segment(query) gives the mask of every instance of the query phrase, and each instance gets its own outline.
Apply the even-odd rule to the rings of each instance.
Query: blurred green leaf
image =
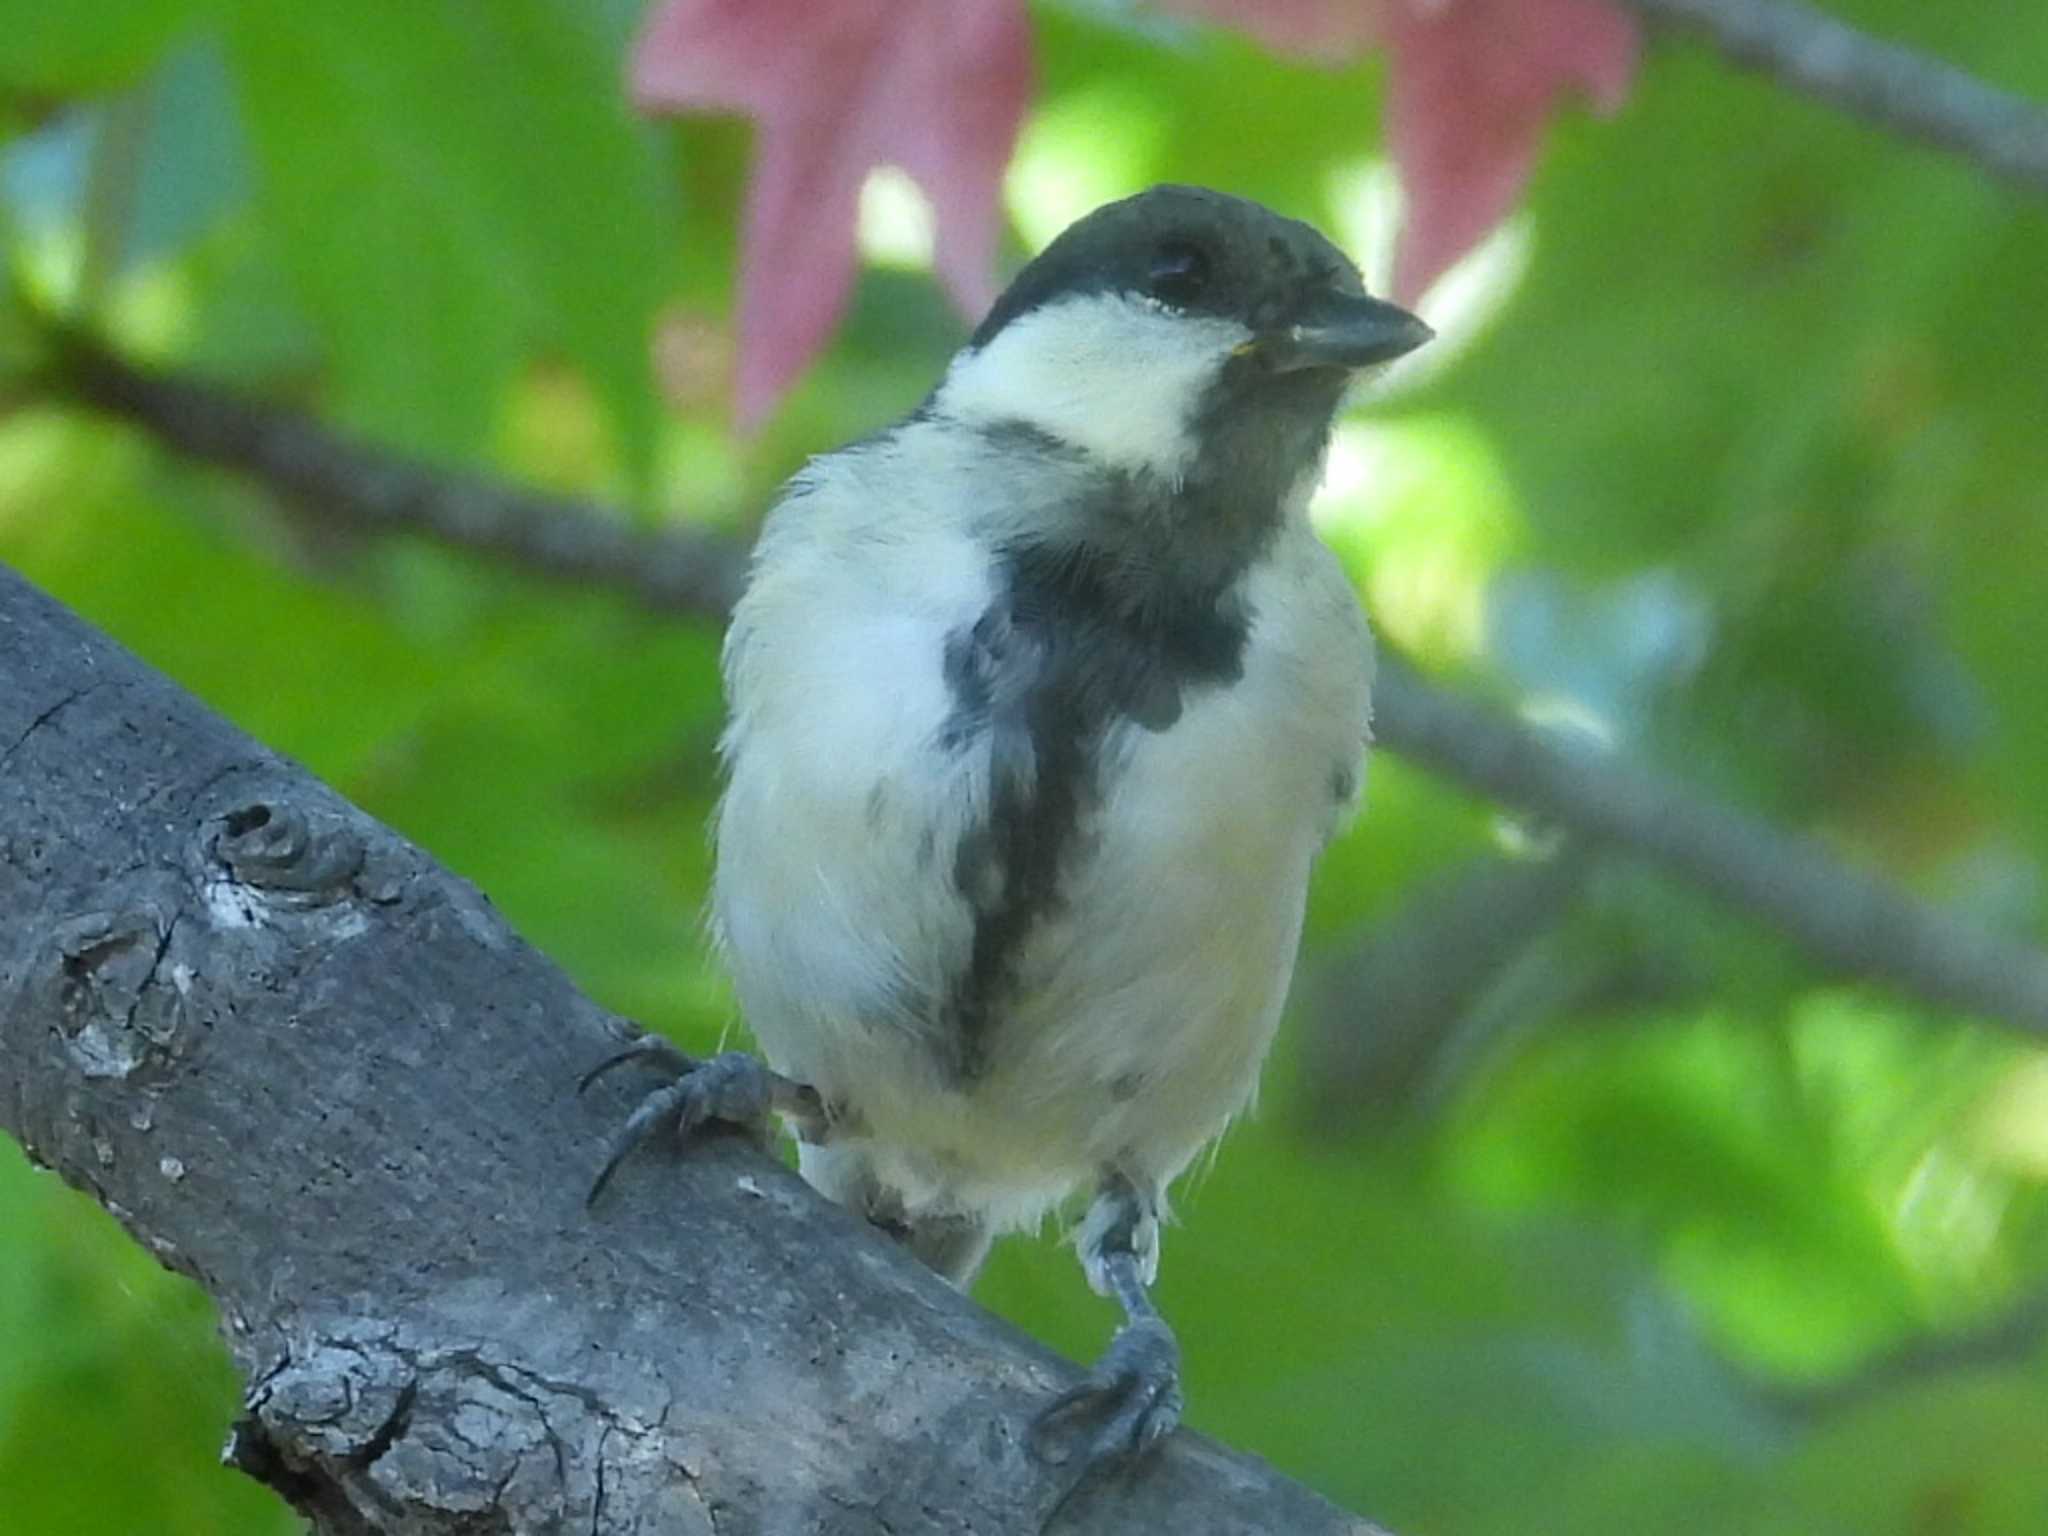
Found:
[[[1774,1480],[1773,1501],[1780,1523],[1768,1528],[1792,1536],[1826,1528],[1866,1536],[1921,1536],[1930,1532],[1986,1533],[2035,1531],[2048,1513],[2048,1463],[2037,1452],[2048,1432],[2048,1394],[2043,1391],[2040,1359],[2007,1368],[1924,1385],[1866,1404],[1818,1429]]]
[[[32,93],[65,94],[104,91],[132,81],[146,71],[171,42],[214,16],[221,0],[94,0],[88,4],[49,3],[45,0],[0,0],[0,37],[7,39],[0,51],[0,89]]]
[[[6,1489],[8,1530],[25,1532],[145,1531],[157,1536],[214,1536],[230,1530],[250,1536],[297,1531],[301,1523],[272,1493],[218,1464],[218,1451],[239,1404],[238,1383],[216,1335],[213,1312],[195,1285],[162,1269],[87,1198],[30,1167],[12,1142],[0,1137],[0,1488]]]
[[[232,16],[230,53],[257,156],[277,257],[291,273],[331,352],[335,409],[344,421],[397,444],[452,455],[484,445],[519,362],[550,348],[586,372],[611,409],[626,465],[643,482],[651,463],[655,417],[646,356],[675,222],[648,133],[630,122],[617,87],[617,64],[551,0],[506,0],[488,7],[323,1],[286,7],[248,0]]]

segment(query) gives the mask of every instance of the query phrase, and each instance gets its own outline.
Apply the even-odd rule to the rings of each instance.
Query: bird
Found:
[[[1312,864],[1358,802],[1368,741],[1373,642],[1352,585],[1307,518],[1336,415],[1354,381],[1431,339],[1422,319],[1366,291],[1356,264],[1312,226],[1214,189],[1162,184],[1084,215],[1021,268],[920,405],[894,424],[806,464],[764,521],[722,651],[728,708],[710,921],[760,1056],[733,1050],[699,1061],[650,1033],[588,1075],[637,1059],[667,1073],[616,1136],[591,1197],[648,1134],[780,1116],[796,1130],[800,1174],[965,1289],[998,1235],[1033,1228],[1087,1194],[1073,1239],[1089,1287],[1121,1304],[1124,1321],[1082,1383],[1044,1405],[1033,1434],[1086,1433],[1084,1469],[1135,1464],[1180,1422],[1179,1341],[1151,1299],[1171,1184],[1253,1099],[1294,968]]]

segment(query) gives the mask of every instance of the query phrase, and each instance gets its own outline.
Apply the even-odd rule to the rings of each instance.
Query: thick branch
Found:
[[[582,1196],[631,1085],[575,1096],[576,1075],[614,1048],[624,1029],[511,932],[474,890],[0,568],[0,1124],[119,1218],[138,1241],[212,1294],[249,1394],[231,1455],[333,1533],[383,1532],[1036,1532],[1063,1484],[1022,1446],[1029,1413],[1073,1374],[740,1139],[713,1140],[684,1158],[635,1157],[594,1214]],[[1366,1536],[1368,1528],[1256,1463],[1182,1433],[1130,1485],[1084,1496],[1066,1529]]]
[[[1438,688],[1390,660],[1376,694],[1375,727],[1381,744],[1476,792],[1547,816],[1583,839],[1631,853],[1773,925],[1832,971],[1881,979],[1935,1004],[1982,1013],[2029,1034],[2048,1034],[2048,954],[1959,923],[1889,883],[1847,867],[1816,843],[1607,757],[1554,745],[1518,722]],[[247,471],[323,514],[355,525],[424,531],[549,575],[603,582],[653,609],[707,619],[722,616],[738,589],[745,557],[732,542],[692,529],[637,534],[586,504],[530,497],[338,442],[315,423],[193,380],[144,372],[74,337],[52,382],[86,403],[128,419],[187,454]]]
[[[2038,194],[2048,192],[2048,108],[1990,85],[1962,69],[1871,36],[1797,0],[1619,0],[1627,9],[1704,36],[1732,60],[1757,68],[1799,91],[1882,127],[1956,153],[1998,177]]]

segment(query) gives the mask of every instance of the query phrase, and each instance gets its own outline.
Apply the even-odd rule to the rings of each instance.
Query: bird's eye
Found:
[[[1189,241],[1176,239],[1164,242],[1154,250],[1150,259],[1147,287],[1150,293],[1168,304],[1183,306],[1197,299],[1207,284],[1210,273],[1210,263],[1207,253],[1199,246]]]

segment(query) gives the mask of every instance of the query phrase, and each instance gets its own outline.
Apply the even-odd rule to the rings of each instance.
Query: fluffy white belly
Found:
[[[1176,760],[1164,736],[1135,744],[1132,763],[1095,821],[1100,830],[1063,901],[1029,938],[974,1074],[956,1075],[929,1018],[907,1017],[885,996],[875,1006],[838,1011],[816,982],[829,975],[857,987],[887,973],[899,936],[862,927],[828,882],[801,909],[782,903],[777,940],[761,948],[728,939],[749,1015],[769,1059],[849,1110],[870,1167],[911,1214],[939,1210],[989,1212],[999,1225],[1026,1225],[1076,1185],[1113,1166],[1165,1184],[1249,1101],[1286,994],[1317,828],[1280,825],[1249,758],[1234,772]],[[940,915],[953,901],[943,887],[931,893],[927,931],[958,932],[953,952],[968,939],[970,920]],[[727,934],[759,931],[751,914],[731,913]],[[728,890],[729,906],[749,905],[748,881]],[[1202,782],[1227,794],[1189,795]]]
[[[719,838],[715,917],[746,1017],[770,1062],[845,1108],[859,1160],[911,1213],[974,1211],[998,1227],[1028,1224],[1077,1185],[1112,1167],[1163,1186],[1248,1102],[1285,998],[1311,865],[1355,779],[1363,743],[1368,657],[1355,603],[1340,578],[1308,584],[1320,601],[1303,604],[1300,561],[1328,560],[1316,547],[1296,552],[1247,588],[1255,617],[1239,680],[1189,692],[1181,716],[1163,731],[1120,722],[1102,744],[1094,796],[1065,862],[1060,894],[1023,940],[972,1071],[965,1073],[942,1006],[973,945],[975,910],[961,894],[957,849],[989,807],[987,754],[944,755],[931,745],[952,704],[938,666],[946,636],[987,599],[963,567],[952,589],[934,583],[865,628],[821,637],[792,625],[744,634]],[[1328,666],[1331,646],[1357,665]]]

